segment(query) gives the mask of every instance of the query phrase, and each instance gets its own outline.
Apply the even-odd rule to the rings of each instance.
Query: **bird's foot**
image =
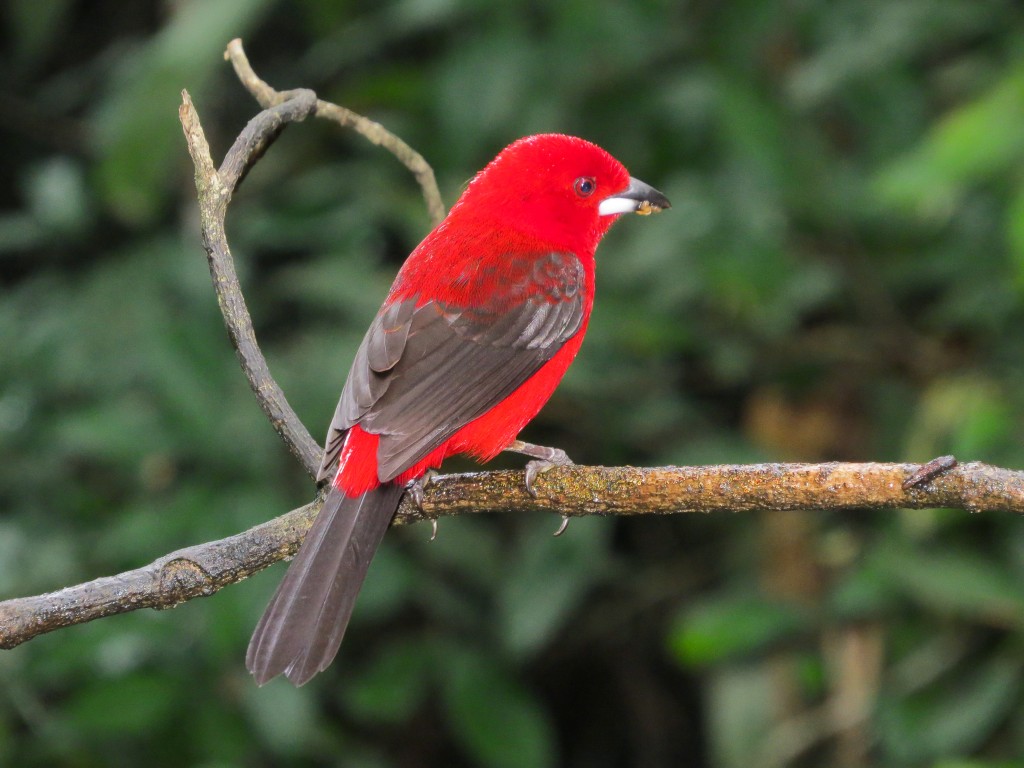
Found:
[[[541,474],[555,467],[572,466],[574,463],[562,449],[536,445],[522,441],[515,440],[506,450],[534,457],[525,467],[525,484],[527,491],[532,497],[536,498],[535,479]],[[561,524],[553,536],[560,536],[567,528],[569,521],[569,516],[562,515]]]
[[[562,449],[536,445],[515,439],[505,450],[518,453],[532,457],[534,460],[527,463],[526,468],[525,483],[527,490],[535,499],[537,495],[534,485],[537,476],[555,467],[573,465],[574,463]]]
[[[421,513],[425,513],[423,506],[425,490],[431,483],[438,473],[433,469],[429,469],[419,478],[409,481],[406,487],[414,504]],[[432,527],[432,533],[429,541],[434,541],[437,535],[438,525],[436,518],[430,518]]]
[[[560,449],[549,449],[560,454],[548,459],[535,459],[528,462],[525,468],[525,483],[527,491],[532,497],[536,498],[537,494],[535,486],[535,482],[537,477],[553,468],[573,465],[575,463]]]

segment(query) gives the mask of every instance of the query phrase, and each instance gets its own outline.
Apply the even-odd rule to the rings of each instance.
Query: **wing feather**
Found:
[[[465,308],[434,300],[418,303],[415,296],[382,308],[358,350],[330,428],[320,478],[333,476],[346,431],[358,422],[365,431],[380,435],[378,454],[378,478],[383,482],[390,480],[437,448],[462,427],[493,408],[539,370],[581,328],[584,318],[584,268],[575,255],[557,252],[517,258],[512,262],[514,274],[500,285],[488,285],[487,300]]]

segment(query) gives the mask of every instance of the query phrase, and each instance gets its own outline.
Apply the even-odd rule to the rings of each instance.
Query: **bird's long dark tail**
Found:
[[[256,628],[249,645],[246,658],[247,667],[260,686],[282,672],[296,686],[302,685],[331,662],[336,655],[371,560],[389,525],[404,490],[402,486],[387,484],[358,497],[348,497],[336,489],[331,489],[320,512]]]

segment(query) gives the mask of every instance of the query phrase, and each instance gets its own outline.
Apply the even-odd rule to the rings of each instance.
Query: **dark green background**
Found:
[[[176,113],[182,87],[190,89],[218,157],[256,109],[221,57],[227,40],[240,35],[258,72],[277,88],[305,86],[388,125],[432,162],[448,205],[471,175],[515,137],[555,130],[594,139],[674,202],[670,214],[621,222],[598,250],[598,297],[590,335],[570,376],[524,438],[563,447],[581,463],[657,465],[788,460],[924,460],[940,454],[1021,467],[1024,402],[1024,14],[1009,0],[582,1],[555,3],[486,0],[93,2],[8,0],[0,9],[0,598],[32,594],[137,566],[176,548],[229,535],[308,501],[313,489],[255,406],[224,334],[199,241],[190,167]],[[139,612],[48,635],[0,656],[0,765],[21,766],[642,766],[1005,766],[1024,753],[1024,526],[1010,514],[934,510],[579,520],[557,541],[551,516],[445,519],[434,543],[425,524],[390,534],[374,565],[339,661],[299,692],[279,682],[257,690],[242,666],[248,636],[283,568],[168,612]],[[402,259],[429,227],[417,186],[389,154],[321,122],[291,127],[247,179],[229,213],[229,235],[271,370],[315,436],[321,438],[356,344]]]

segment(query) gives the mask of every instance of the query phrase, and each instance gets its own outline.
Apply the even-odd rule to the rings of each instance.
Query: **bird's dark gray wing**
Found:
[[[411,328],[416,299],[412,298],[382,307],[372,323],[357,351],[327,435],[324,454],[318,474],[318,481],[333,478],[346,433],[381,396],[387,388],[390,378],[389,374],[402,356]]]
[[[320,477],[333,477],[345,432],[357,423],[368,432],[380,435],[377,472],[381,481],[389,481],[432,451],[466,424],[490,410],[537,372],[581,327],[584,317],[584,269],[576,255],[556,252],[506,258],[499,268],[482,269],[468,280],[480,280],[487,290],[470,293],[485,298],[468,308],[431,300],[417,307],[415,297],[382,308],[359,348],[329,431]]]

